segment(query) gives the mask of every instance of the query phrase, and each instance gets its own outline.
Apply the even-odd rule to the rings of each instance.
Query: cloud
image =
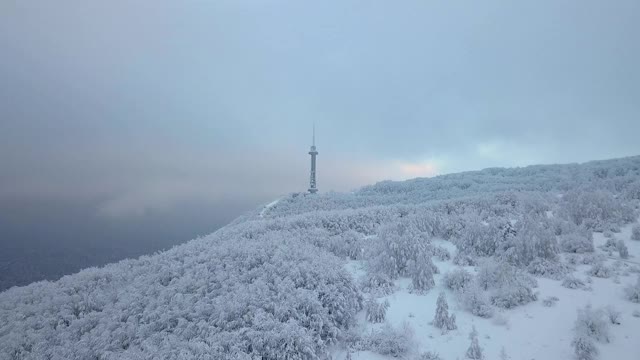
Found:
[[[437,175],[438,171],[436,165],[430,162],[424,162],[422,163],[403,163],[399,164],[402,174],[410,178],[421,177],[431,177]]]
[[[160,211],[199,199],[214,203],[234,197],[259,201],[307,187],[311,122],[318,123],[319,189],[344,191],[385,179],[402,179],[497,166],[522,166],[535,163],[571,162],[638,154],[640,75],[640,46],[633,35],[640,31],[638,1],[622,0],[612,4],[581,0],[579,12],[571,2],[543,1],[506,6],[500,0],[476,5],[415,1],[361,5],[352,2],[301,4],[293,2],[281,7],[242,1],[201,3],[177,8],[169,2],[159,1],[153,9],[119,0],[97,5],[76,1],[60,4],[13,2],[0,10],[0,47],[6,50],[0,60],[0,162],[0,196],[99,199],[98,215],[118,217]]]

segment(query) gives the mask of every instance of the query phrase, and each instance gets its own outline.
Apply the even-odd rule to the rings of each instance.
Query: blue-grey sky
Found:
[[[24,216],[14,216],[22,226],[38,220],[32,213],[47,213],[41,203],[49,204],[55,213],[64,213],[68,203],[89,217],[115,222],[162,215],[167,222],[176,214],[207,211],[216,227],[243,210],[287,192],[305,190],[308,179],[308,149],[313,121],[318,131],[318,188],[343,191],[385,179],[401,179],[488,167],[583,161],[640,154],[640,2],[636,0],[446,1],[163,1],[8,0],[0,2],[0,204],[3,212],[24,207]],[[4,243],[20,240],[0,233]],[[198,229],[208,230],[204,218]],[[73,221],[57,221],[65,226]]]

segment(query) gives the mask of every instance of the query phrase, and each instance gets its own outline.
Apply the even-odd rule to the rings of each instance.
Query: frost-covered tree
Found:
[[[640,241],[640,224],[634,224],[632,227],[631,238],[632,240],[636,240]]]
[[[595,341],[606,343],[610,342],[609,327],[609,323],[606,319],[605,312],[601,309],[595,310],[589,305],[582,309],[578,309],[578,314],[574,328],[574,337],[572,344],[577,359],[582,360],[592,360],[597,358],[598,350],[594,342]]]
[[[158,358],[176,360],[182,358],[318,358],[327,354],[327,346],[336,342],[341,334],[349,328],[362,307],[360,294],[339,260],[332,255],[294,237],[288,231],[256,229],[247,224],[236,229],[228,228],[205,239],[196,240],[162,253],[86,270],[53,283],[41,283],[0,293],[0,359],[16,351],[24,352],[22,358],[39,359],[89,359],[106,357],[129,358]],[[22,308],[26,299],[32,309],[26,319],[16,317],[23,311],[7,311]],[[4,334],[14,334],[8,339]]]
[[[417,256],[416,260],[411,263],[410,270],[413,288],[414,289],[421,292],[424,292],[429,290],[435,286],[435,282],[433,277],[434,271],[435,266],[431,260],[430,256],[425,253],[420,254],[422,255]]]
[[[503,270],[513,276],[498,276],[493,271],[483,273],[482,289],[468,273],[458,272],[443,279],[465,310],[479,316],[490,317],[494,306],[510,307],[530,300],[533,284],[520,273],[551,277],[569,273],[558,258],[559,246],[554,242],[590,231],[618,231],[622,225],[636,220],[632,210],[640,204],[640,156],[612,161],[572,165],[536,166],[513,169],[494,169],[399,182],[382,182],[348,194],[326,193],[313,196],[294,194],[285,197],[267,211],[249,213],[213,234],[160,253],[80,272],[53,282],[41,282],[0,292],[0,358],[38,359],[155,358],[171,360],[204,358],[225,359],[311,359],[328,357],[328,347],[349,335],[357,314],[363,308],[361,290],[372,297],[393,292],[393,280],[400,276],[410,277],[423,253],[445,261],[450,255],[430,242],[434,238],[442,238],[458,246],[454,264],[477,266],[486,258],[511,265]],[[401,330],[377,333],[354,342],[378,352],[406,356],[411,346]],[[583,244],[566,248],[563,258],[572,265],[592,265],[606,260],[603,254],[584,252]],[[369,270],[358,288],[342,265],[345,257],[364,260]],[[632,301],[640,301],[640,289],[636,286],[625,292]],[[565,287],[586,286],[578,281],[568,280]],[[617,240],[607,248],[617,252]],[[589,349],[582,340],[579,349]],[[8,287],[0,278],[0,289]]]
[[[327,239],[325,244],[318,244],[318,246],[325,248],[332,253],[341,257],[348,257],[355,260],[361,259],[363,255],[363,249],[365,245],[365,241],[362,234],[352,230],[348,230],[348,231],[331,236]]]
[[[533,261],[527,266],[527,272],[532,275],[542,277],[548,278],[556,280],[560,280],[563,276],[573,270],[572,268],[565,264],[561,262],[557,261],[551,261],[546,259],[538,258]]]
[[[383,322],[386,318],[386,312],[390,305],[386,299],[384,302],[380,303],[371,297],[365,304],[366,317],[367,321],[374,323],[379,323]]]
[[[597,359],[599,352],[592,338],[582,335],[578,335],[573,339],[572,344],[574,348],[574,352],[577,360],[593,360]]]
[[[606,319],[605,312],[601,309],[594,310],[589,304],[584,309],[578,309],[578,315],[576,320],[574,329],[576,333],[576,338],[588,337],[600,342],[606,343],[610,342],[609,327],[609,323]]]
[[[438,355],[440,354],[433,352],[430,351],[423,353],[415,360],[442,360],[442,358]]]
[[[369,293],[373,295],[387,295],[391,294],[394,290],[395,286],[393,281],[388,275],[381,273],[375,272],[373,273],[369,272],[359,280],[359,286],[361,290],[365,293]]]
[[[635,303],[640,303],[640,276],[639,276],[636,283],[634,285],[630,285],[625,288],[625,295],[628,300]]]
[[[447,322],[449,317],[448,310],[448,306],[444,292],[440,292],[440,293],[437,299],[436,306],[436,311],[435,316],[432,322],[434,326],[441,329],[445,326]]]
[[[607,252],[609,256],[612,256],[612,253],[617,250],[618,243],[614,237],[610,238],[608,238],[605,243],[606,244],[601,247],[602,250]]]
[[[427,234],[421,233],[411,226],[413,222],[405,221],[401,221],[381,228],[379,233],[369,250],[369,258],[368,262],[370,271],[383,273],[393,278],[409,275],[411,264],[417,265],[416,268],[422,268],[425,264],[423,263],[428,253],[428,241]]]
[[[466,352],[466,358],[474,360],[480,360],[484,359],[483,351],[479,344],[478,337],[478,333],[474,325],[468,339],[472,341]]]
[[[563,196],[561,214],[578,225],[582,225],[589,229],[597,231],[611,230],[633,220],[634,216],[632,208],[625,203],[615,198],[615,195],[606,190],[597,190],[577,189],[569,192]]]
[[[477,265],[477,260],[476,256],[468,254],[461,252],[457,252],[453,259],[453,263],[456,265],[461,266],[473,266]]]
[[[620,258],[625,259],[626,259],[630,256],[629,255],[628,249],[625,243],[621,238],[617,243],[617,249],[619,253]]]
[[[415,344],[413,332],[409,325],[404,324],[401,330],[394,329],[390,324],[386,323],[380,330],[373,330],[371,334],[365,339],[366,347],[370,350],[379,354],[388,356],[399,357],[403,356],[411,351]]]
[[[501,258],[517,266],[526,267],[537,258],[541,258],[553,261],[557,260],[558,248],[556,237],[550,229],[545,227],[539,219],[526,217],[516,225],[517,234],[502,245],[500,252]]]
[[[487,261],[482,264],[478,270],[476,281],[477,285],[483,290],[488,290],[489,297],[492,304],[498,307],[505,308],[512,308],[538,299],[532,288],[538,283],[527,274],[511,265],[503,262],[491,262]]]
[[[470,284],[469,286],[465,287],[459,295],[461,299],[461,303],[466,310],[471,312],[474,315],[485,318],[489,318],[493,316],[494,310],[491,306],[486,294],[475,284]]]
[[[612,268],[606,265],[603,261],[599,261],[594,264],[589,270],[589,274],[596,277],[603,278],[607,278],[611,277],[613,272]]]
[[[477,256],[493,256],[499,245],[502,240],[501,236],[502,234],[501,230],[498,226],[494,226],[475,220],[477,221],[469,221],[461,233],[460,238],[456,243],[461,254]]]
[[[589,231],[588,235],[577,233],[573,233],[559,236],[559,243],[561,250],[565,252],[576,253],[585,253],[594,251],[593,237]]]
[[[457,327],[455,323],[455,316],[453,315],[449,316],[448,310],[448,306],[444,292],[441,292],[438,297],[437,302],[436,313],[432,323],[434,326],[446,332],[447,331],[456,329]]]
[[[474,279],[473,275],[467,271],[463,269],[458,268],[444,274],[443,279],[444,286],[451,290],[458,292],[462,291],[469,284],[473,283]]]

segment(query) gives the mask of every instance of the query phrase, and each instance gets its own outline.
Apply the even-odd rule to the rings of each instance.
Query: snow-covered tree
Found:
[[[422,292],[428,291],[435,286],[435,282],[433,277],[435,265],[433,263],[430,257],[427,253],[423,253],[417,256],[415,261],[411,262],[410,271],[412,282],[413,289]]]
[[[365,293],[369,293],[373,295],[387,295],[392,293],[395,287],[393,280],[387,275],[382,273],[374,272],[375,273],[369,272],[359,280],[359,285],[361,290]]]
[[[622,225],[636,220],[640,196],[640,156],[607,162],[486,170],[399,182],[382,182],[348,194],[326,193],[313,195],[291,194],[262,214],[249,213],[213,234],[160,253],[82,271],[53,282],[41,282],[0,291],[0,357],[33,359],[152,358],[172,360],[205,358],[224,359],[283,358],[296,359],[328,358],[328,347],[342,339],[390,356],[407,356],[412,345],[404,330],[374,331],[373,336],[353,336],[352,326],[363,305],[362,291],[372,298],[393,292],[396,277],[415,277],[415,289],[433,287],[427,272],[437,273],[431,257],[445,261],[451,256],[432,239],[445,239],[458,247],[453,263],[479,267],[478,279],[462,269],[444,275],[443,284],[453,292],[463,309],[477,316],[492,317],[494,306],[511,307],[533,300],[535,285],[529,275],[561,278],[574,270],[560,262],[561,258],[571,265],[593,265],[597,275],[603,276],[599,263],[607,260],[604,254],[591,252],[590,232],[595,231],[617,232]],[[344,257],[365,261],[367,269],[358,287],[344,267]],[[576,338],[574,345],[583,358],[595,352],[591,330]],[[561,284],[573,288],[589,286],[585,282],[568,275]],[[640,284],[625,290],[628,300],[640,302]],[[618,240],[610,242],[606,250],[618,251]],[[628,270],[609,266],[610,275]],[[494,262],[495,268],[482,264],[487,260]],[[568,253],[558,256],[561,244]],[[2,278],[0,289],[8,287]]]
[[[371,334],[365,339],[366,347],[370,350],[379,354],[388,356],[399,357],[403,356],[408,353],[413,349],[415,343],[414,340],[413,330],[406,324],[404,324],[401,330],[395,330],[390,324],[386,323],[383,327],[378,330],[373,330]]]
[[[592,338],[583,335],[579,335],[574,338],[572,342],[572,346],[574,347],[574,352],[577,360],[593,360],[597,359],[599,352]]]
[[[491,306],[488,299],[486,294],[475,284],[470,284],[469,286],[465,287],[459,295],[461,299],[461,303],[466,310],[471,312],[474,315],[485,318],[489,318],[493,316],[494,310]]]
[[[597,231],[611,230],[625,223],[632,221],[634,217],[632,208],[625,203],[615,198],[615,195],[606,190],[599,190],[591,191],[584,189],[577,189],[564,194],[561,211],[561,214],[578,225],[583,225],[587,228]]]
[[[632,240],[636,240],[640,241],[640,224],[634,224],[632,227],[631,238]]]
[[[552,231],[544,226],[542,222],[535,218],[526,217],[516,225],[517,235],[509,239],[502,246],[500,252],[500,256],[505,260],[514,265],[524,267],[528,266],[531,262],[538,258],[541,258],[553,261],[557,260],[558,248],[556,237]]]
[[[559,236],[559,244],[561,249],[565,252],[576,253],[580,253],[593,252],[594,250],[593,237],[589,231],[588,235],[577,233],[573,233]]]
[[[617,249],[619,253],[620,258],[625,259],[626,259],[630,256],[629,255],[628,249],[625,243],[621,238],[617,243]]]
[[[464,269],[459,268],[444,274],[443,279],[444,286],[451,290],[458,292],[462,291],[467,285],[471,284],[474,280],[473,275]]]
[[[374,323],[379,323],[383,322],[386,318],[386,312],[390,305],[386,299],[384,302],[380,303],[371,297],[365,304],[366,317],[367,321]]]
[[[500,360],[509,360],[510,358],[506,352],[505,348],[503,347],[502,346],[500,353]]]
[[[436,311],[435,316],[432,322],[434,326],[446,332],[447,331],[456,329],[457,327],[455,323],[455,316],[453,315],[449,316],[448,310],[448,306],[444,292],[441,292],[438,297]]]
[[[478,333],[474,325],[469,336],[471,343],[466,352],[466,358],[474,360],[480,360],[484,359],[483,351],[479,344],[478,337]]]
[[[559,280],[563,278],[563,276],[573,270],[573,269],[564,263],[557,261],[553,261],[541,258],[537,258],[530,263],[527,267],[527,272],[532,275],[540,277],[551,278],[549,279]]]
[[[630,285],[625,288],[625,295],[628,300],[635,303],[640,303],[640,276],[639,276],[636,283],[634,285]]]
[[[404,220],[382,227],[377,237],[368,250],[369,254],[369,258],[368,263],[370,271],[383,273],[393,278],[400,276],[405,276],[409,274],[411,264],[416,265],[415,269],[424,267],[424,258],[428,252],[428,243],[427,234],[421,233],[411,226],[412,222]]]
[[[613,270],[602,261],[599,261],[594,264],[589,270],[589,274],[596,277],[603,278],[608,278],[612,276]]]
[[[483,290],[488,290],[489,297],[492,304],[498,307],[505,308],[510,308],[525,304],[537,299],[532,287],[536,285],[536,281],[527,274],[511,265],[503,262],[493,262],[487,261],[482,264],[478,270],[476,281],[477,285]]]
[[[438,355],[440,354],[433,352],[430,351],[423,353],[415,360],[442,360],[442,358]]]
[[[609,327],[609,323],[606,319],[605,312],[601,309],[595,310],[589,305],[584,308],[578,310],[578,314],[574,328],[574,337],[572,344],[576,356],[578,360],[592,360],[597,358],[598,350],[594,341],[606,343],[610,342]]]
[[[497,226],[492,226],[476,220],[468,222],[466,226],[460,234],[460,240],[456,241],[459,251],[464,254],[476,256],[492,256],[496,251],[501,240],[501,229]]]
[[[574,327],[577,338],[588,337],[600,342],[606,343],[610,342],[609,327],[609,323],[606,319],[605,312],[601,309],[594,310],[589,304],[584,309],[578,309],[578,315]]]

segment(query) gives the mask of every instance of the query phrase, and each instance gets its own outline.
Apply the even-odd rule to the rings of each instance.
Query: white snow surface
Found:
[[[611,325],[613,340],[608,344],[598,344],[601,359],[624,360],[636,360],[640,358],[640,317],[633,317],[632,312],[640,310],[640,306],[625,300],[623,296],[623,287],[635,283],[637,277],[635,273],[620,278],[620,284],[616,284],[612,279],[593,278],[592,290],[573,290],[561,286],[560,281],[538,278],[539,299],[554,295],[560,299],[555,306],[546,307],[539,301],[509,310],[502,310],[497,317],[506,321],[479,318],[460,308],[455,300],[455,295],[441,284],[442,275],[457,266],[448,261],[433,261],[442,273],[434,275],[436,286],[426,294],[414,294],[409,291],[410,279],[396,279],[397,292],[380,298],[389,301],[390,305],[387,314],[388,321],[398,328],[407,322],[414,330],[417,352],[435,351],[442,359],[465,359],[465,353],[469,345],[468,335],[473,325],[479,331],[481,345],[486,359],[499,359],[502,347],[511,360],[548,359],[573,359],[572,334],[577,308],[591,304],[594,308],[613,305],[621,314],[621,325]],[[445,292],[449,303],[449,312],[456,315],[458,329],[444,334],[430,324],[435,314],[436,300],[441,291]],[[636,264],[640,259],[640,241],[626,241],[630,255],[629,264]],[[370,360],[395,359],[368,351],[356,351],[351,354],[353,359]],[[363,276],[365,265],[360,261],[350,261],[344,266],[356,278]],[[358,326],[364,335],[382,324],[369,324],[361,317]],[[583,264],[572,274],[584,279],[589,266]],[[631,226],[625,226],[617,238],[630,239]],[[594,239],[595,246],[604,245],[606,240],[601,233],[596,233]],[[334,352],[335,359],[342,359],[347,356],[343,348]],[[437,244],[451,247],[451,243],[436,239]],[[621,259],[608,259],[609,265]],[[464,269],[475,271],[473,266]]]
[[[276,199],[264,206],[259,215],[260,217],[264,217],[268,210],[270,209],[278,203],[280,199]]]

